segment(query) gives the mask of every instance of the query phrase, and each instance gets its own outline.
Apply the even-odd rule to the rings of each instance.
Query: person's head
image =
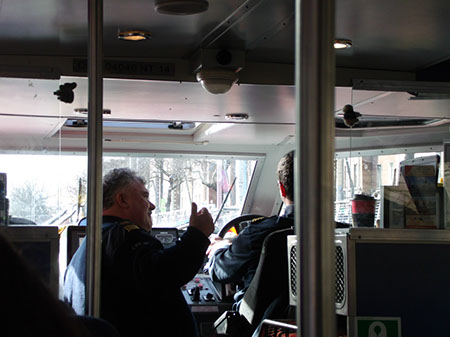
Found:
[[[134,172],[127,168],[120,168],[112,170],[104,176],[103,183],[103,214],[117,216],[131,221],[143,229],[149,231],[152,226],[151,212],[156,208],[148,199],[149,193],[145,186],[145,181]]]
[[[283,156],[279,162],[277,168],[277,177],[282,198],[283,202],[286,204],[293,204],[294,200],[294,151],[290,151],[290,152]]]

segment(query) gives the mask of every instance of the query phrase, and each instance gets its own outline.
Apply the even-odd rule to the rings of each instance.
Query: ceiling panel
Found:
[[[111,114],[104,118],[114,119],[184,121],[205,122],[230,122],[226,118],[226,114],[233,113],[248,114],[249,118],[242,123],[283,124],[294,124],[294,111],[295,101],[293,88],[288,86],[270,86],[236,85],[227,93],[223,95],[214,95],[205,91],[199,83],[191,83],[119,80],[113,80],[105,79],[104,84],[104,109],[111,109]],[[63,82],[74,82],[78,84],[75,90],[75,100],[73,104],[61,104],[62,115],[72,115],[74,108],[87,108],[87,79],[64,77]]]
[[[248,62],[294,63],[294,0],[235,0],[211,1],[208,11],[200,14],[187,16],[174,16],[158,14],[153,8],[153,1],[143,0],[122,1],[112,0],[104,3],[104,51],[106,57],[143,58],[165,58],[188,59],[199,47],[213,48],[238,48],[248,52]],[[450,2],[446,0],[411,0],[407,2],[387,0],[370,1],[352,0],[336,0],[336,37],[353,39],[353,49],[336,52],[336,63],[338,67],[408,71],[415,71],[446,60],[450,59]],[[21,0],[3,0],[0,9],[0,41],[2,45],[2,55],[64,55],[78,56],[87,54],[87,2],[72,0],[47,0],[43,1]],[[117,31],[127,29],[140,29],[149,31],[153,36],[151,40],[137,43],[128,43],[117,40]]]

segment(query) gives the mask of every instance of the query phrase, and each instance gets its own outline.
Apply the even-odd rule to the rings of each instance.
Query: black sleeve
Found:
[[[165,249],[157,239],[153,237],[145,242],[141,242],[132,248],[134,257],[133,262],[133,272],[137,281],[147,285],[157,282],[171,283],[177,287],[181,287],[192,279],[199,270],[202,265],[209,242],[208,238],[197,229],[189,227],[187,231],[175,245]]]
[[[228,248],[219,249],[212,258],[209,271],[212,279],[219,282],[226,283],[234,281],[239,281],[250,268],[258,264],[260,253],[260,247],[258,247],[258,239],[259,235],[255,231],[254,226],[250,225],[243,230]]]

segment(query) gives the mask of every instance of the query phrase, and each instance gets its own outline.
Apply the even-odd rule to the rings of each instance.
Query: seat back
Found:
[[[287,236],[294,234],[293,228],[289,228],[276,231],[267,236],[264,241],[258,266],[254,277],[250,285],[245,294],[239,309],[240,314],[244,317],[252,327],[256,328],[264,318],[282,318],[289,306],[288,267]]]
[[[119,333],[115,327],[107,321],[100,318],[84,315],[73,315],[72,318],[75,322],[84,327],[87,331],[86,336],[95,337],[120,337]]]

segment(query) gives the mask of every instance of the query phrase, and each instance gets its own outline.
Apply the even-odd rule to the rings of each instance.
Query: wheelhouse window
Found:
[[[245,158],[210,158],[185,155],[181,156],[157,157],[104,157],[104,173],[115,167],[128,167],[138,172],[146,181],[150,195],[149,200],[155,204],[156,208],[152,215],[154,227],[176,227],[182,229],[188,225],[192,202],[196,202],[199,208],[204,207],[208,208],[216,222],[216,228],[220,227],[227,222],[241,214],[256,165],[257,160]]]
[[[218,227],[241,214],[251,180],[258,160],[249,158],[217,158],[183,155],[149,157],[131,156],[105,156],[103,162],[104,173],[118,167],[129,167],[145,179],[150,195],[149,200],[157,206],[153,214],[154,227],[177,227],[182,228],[188,225],[191,206],[191,202],[196,202],[199,208],[208,207]],[[85,156],[77,155],[62,155],[2,154],[0,158],[2,165],[2,171],[7,176],[7,196],[9,200],[9,214],[11,223],[25,223],[45,225],[77,224],[86,214],[86,176],[87,160]]]

